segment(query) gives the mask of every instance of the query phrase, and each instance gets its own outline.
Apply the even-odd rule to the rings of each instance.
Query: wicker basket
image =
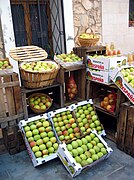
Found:
[[[54,69],[50,71],[51,70],[47,71],[48,70],[41,72],[36,72],[25,70],[22,68],[23,63],[21,63],[20,69],[22,81],[23,81],[23,85],[27,88],[38,88],[47,86],[52,85],[55,79],[60,68],[60,67],[61,66],[56,63],[52,61],[44,61],[46,62],[50,62],[56,65],[56,69],[55,67]]]
[[[78,38],[79,44],[82,46],[95,46],[99,40],[100,38],[100,36],[92,32],[90,33],[83,33],[86,34],[93,35],[93,37],[97,35],[97,37],[91,39],[89,38],[81,38],[79,35]]]
[[[38,114],[46,112],[51,106],[45,109],[46,110],[41,109],[37,109],[31,106],[30,101],[31,98],[37,97],[41,97],[42,96],[48,98],[51,103],[52,106],[52,100],[47,94],[41,93],[34,93],[28,97],[28,103],[30,108],[34,113]]]

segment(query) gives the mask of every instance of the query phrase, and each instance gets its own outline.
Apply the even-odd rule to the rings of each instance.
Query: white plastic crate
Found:
[[[100,162],[108,158],[113,151],[108,145],[102,137],[95,132],[97,131],[92,131],[92,133],[94,133],[99,139],[102,144],[103,144],[107,151],[107,154],[104,155],[99,159],[90,164],[87,165],[83,167],[82,168],[81,164],[77,163],[76,161],[70,153],[67,148],[67,145],[64,143],[59,145],[57,153],[58,155],[65,167],[72,177],[74,177],[78,175],[82,172],[82,170],[93,167],[94,166]]]
[[[24,139],[27,150],[29,155],[34,167],[38,166],[53,159],[57,158],[57,154],[56,152],[50,155],[49,156],[36,158],[35,154],[34,153],[31,148],[27,138],[26,135],[24,128],[28,123],[33,122],[39,120],[43,118],[50,122],[51,123],[48,118],[47,114],[45,114],[41,115],[35,116],[31,118],[28,118],[28,120],[24,120],[20,121],[18,125],[20,130],[21,130],[22,135]],[[55,133],[54,130],[53,132]]]

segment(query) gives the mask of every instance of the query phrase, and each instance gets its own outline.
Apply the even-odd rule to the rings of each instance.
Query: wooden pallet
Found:
[[[21,96],[21,92],[18,75],[17,73],[11,73],[13,74],[9,74],[1,76],[0,77],[0,126],[1,128],[5,128],[6,126],[16,124],[16,121],[23,118],[22,100]]]
[[[73,50],[75,54],[82,58],[83,56],[83,61],[85,64],[86,60],[86,56],[88,55],[92,55],[97,54],[98,55],[102,55],[106,54],[106,46],[92,46],[90,47],[74,47]]]
[[[126,102],[128,103],[124,103],[121,105],[119,119],[117,129],[117,147],[133,157],[134,157],[134,105],[131,105],[130,102]]]
[[[17,47],[14,49],[10,50],[10,53],[9,53],[12,58],[17,61],[35,61],[42,60],[46,59],[48,55],[46,51],[44,49],[40,48],[37,46],[25,46],[21,47]]]

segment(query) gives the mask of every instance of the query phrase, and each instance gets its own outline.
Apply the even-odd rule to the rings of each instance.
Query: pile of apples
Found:
[[[67,149],[73,157],[77,163],[79,163],[82,167],[90,164],[99,159],[108,153],[107,150],[103,144],[99,139],[94,133],[89,133],[91,134],[87,135],[84,137],[71,142],[72,143],[67,144]]]
[[[13,67],[11,66],[9,61],[5,60],[4,61],[0,61],[0,70],[7,69],[9,69]]]
[[[82,35],[81,33],[79,37],[83,39],[98,39],[99,37],[99,35],[95,34],[86,33],[82,33]]]
[[[85,105],[79,106],[75,109],[75,113],[76,119],[78,123],[78,125],[80,129],[83,132],[81,133],[86,133],[91,131],[89,130],[94,130],[94,129],[99,133],[97,134],[101,134],[103,129],[103,128],[94,109],[92,105],[91,104],[87,104]]]
[[[72,52],[71,53],[65,54],[61,54],[56,56],[57,58],[64,62],[75,62],[83,60],[80,58]]]
[[[29,122],[24,128],[25,134],[26,136],[32,151],[34,152],[36,158],[42,157],[43,158],[52,154],[56,152],[58,148],[58,145],[57,140],[55,136],[51,125],[50,122],[43,118],[32,122]]]
[[[117,96],[116,93],[109,93],[108,95],[104,97],[103,101],[100,102],[100,106],[108,111],[112,113],[115,111],[116,103]]]
[[[73,117],[73,113],[69,110],[67,111],[66,111],[56,114],[55,115],[52,119],[54,123],[54,127],[58,136],[59,140],[63,142],[66,141],[71,140],[75,138],[80,138],[81,134],[80,129],[77,124],[75,118]]]
[[[26,62],[21,64],[21,68],[27,71],[36,72],[38,72],[51,71],[57,68],[57,64],[53,62],[49,61],[37,61],[33,62]]]
[[[49,97],[44,95],[43,97],[43,95],[39,96],[38,94],[38,96],[36,95],[30,98],[29,99],[29,103],[30,107],[35,108],[33,109],[44,110],[44,111],[51,107],[52,103],[51,98],[49,98]]]
[[[133,88],[134,88],[134,67],[129,67],[131,68],[125,68],[121,70],[121,74],[122,73],[124,78],[126,82],[128,82],[129,85]]]

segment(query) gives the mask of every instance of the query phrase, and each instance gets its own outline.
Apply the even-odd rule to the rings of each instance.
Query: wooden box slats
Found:
[[[134,157],[134,106],[129,103],[131,102],[126,102],[128,103],[124,103],[121,105],[119,119],[117,129],[117,144],[118,148],[122,150],[133,157]]]
[[[11,120],[14,120],[18,118],[23,117],[22,100],[21,94],[21,90],[19,82],[18,74],[16,73],[12,73],[12,74],[1,76],[0,77],[0,126],[1,124],[1,123],[5,123]]]
[[[37,61],[46,59],[48,55],[46,51],[43,49],[37,46],[23,46],[21,47],[17,47],[14,49],[10,50],[10,55],[14,60],[19,61]]]

